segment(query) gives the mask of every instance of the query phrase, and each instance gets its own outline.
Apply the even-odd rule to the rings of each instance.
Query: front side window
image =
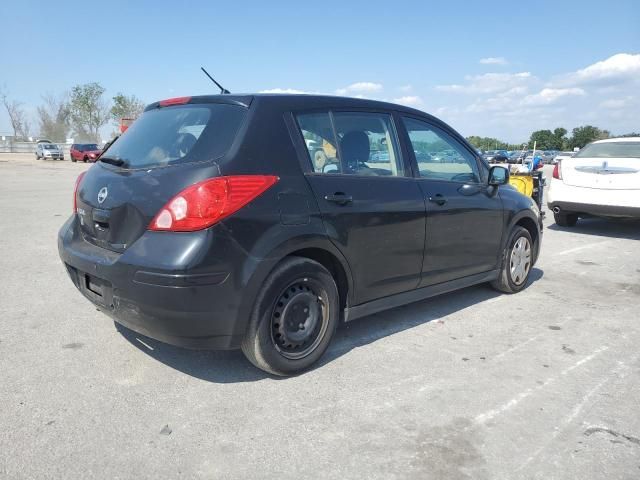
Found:
[[[373,113],[337,112],[333,116],[333,126],[329,113],[319,113],[299,114],[297,118],[310,158],[314,171],[318,173],[366,176],[404,176],[405,174],[396,140],[390,115]]]
[[[406,117],[403,120],[417,161],[420,177],[437,180],[461,182],[470,182],[479,183],[480,179],[477,162],[474,156],[456,140],[446,133],[438,128],[425,122]]]

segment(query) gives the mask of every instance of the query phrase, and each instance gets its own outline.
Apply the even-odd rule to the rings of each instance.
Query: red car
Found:
[[[72,144],[70,148],[70,156],[72,162],[76,162],[79,160],[86,162],[95,162],[102,152],[102,150],[95,144]]]

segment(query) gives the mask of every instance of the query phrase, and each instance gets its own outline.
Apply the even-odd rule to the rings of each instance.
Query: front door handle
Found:
[[[338,192],[332,195],[327,195],[323,198],[327,201],[339,204],[340,205],[346,205],[352,202],[353,202],[353,200],[352,196],[346,195],[343,193]]]
[[[446,204],[447,203],[447,199],[441,194],[436,194],[435,196],[431,197],[428,199],[430,202],[435,203],[440,206],[442,206]]]

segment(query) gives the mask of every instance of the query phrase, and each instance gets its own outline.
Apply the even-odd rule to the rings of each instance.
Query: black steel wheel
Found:
[[[302,278],[285,288],[276,302],[271,316],[272,338],[275,347],[285,358],[296,359],[303,358],[311,353],[317,347],[327,328],[329,318],[327,293],[321,284],[313,279]]]
[[[328,346],[338,323],[339,315],[339,295],[335,281],[328,270],[319,263],[307,258],[297,257],[286,257],[268,276],[258,294],[242,346],[245,356],[258,368],[277,375],[290,375],[298,373],[308,368],[320,358]]]

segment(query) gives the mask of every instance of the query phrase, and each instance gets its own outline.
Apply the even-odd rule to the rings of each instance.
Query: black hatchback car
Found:
[[[504,292],[521,291],[538,256],[541,240],[541,219],[537,204],[508,185],[508,171],[500,166],[490,168],[464,138],[438,119],[414,109],[376,101],[325,96],[291,95],[218,95],[168,99],[149,105],[141,116],[76,183],[73,213],[58,233],[59,254],[74,284],[84,296],[119,323],[139,333],[178,346],[213,349],[241,348],[254,365],[274,374],[289,375],[308,368],[325,352],[338,323],[485,281]]]

